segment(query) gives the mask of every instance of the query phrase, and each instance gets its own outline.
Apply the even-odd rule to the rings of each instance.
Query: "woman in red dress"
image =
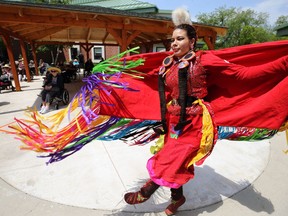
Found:
[[[171,193],[172,201],[165,211],[167,215],[171,215],[175,213],[180,206],[185,202],[182,185],[194,177],[194,163],[202,163],[207,155],[212,151],[217,132],[211,117],[211,109],[204,99],[207,94],[206,72],[200,63],[200,53],[194,53],[197,38],[196,31],[192,25],[188,12],[181,9],[173,11],[173,20],[184,17],[184,21],[180,20],[173,32],[171,43],[172,55],[165,58],[162,66],[159,71],[159,78],[158,78],[161,109],[162,128],[155,131],[164,136],[164,147],[148,160],[147,167],[150,176],[150,180],[137,192],[127,193],[124,198],[128,204],[137,204],[146,201],[156,190],[160,185],[171,188]]]
[[[233,59],[233,55],[225,52],[194,52],[197,38],[196,32],[190,20],[189,13],[181,8],[172,12],[172,18],[176,27],[172,33],[171,47],[173,54],[165,58],[159,70],[158,85],[160,100],[162,128],[154,131],[161,135],[163,142],[156,147],[155,155],[148,160],[147,167],[150,179],[139,191],[126,193],[123,197],[128,204],[136,204],[145,202],[161,185],[171,188],[171,202],[165,210],[166,215],[173,215],[181,205],[185,203],[182,186],[194,177],[194,165],[201,165],[212,151],[217,139],[217,125],[227,126],[252,127],[278,129],[287,119],[288,113],[287,109],[288,105],[287,74],[288,56],[283,53],[278,57],[268,55],[264,50],[257,53],[262,58],[253,58],[249,56],[248,47],[230,49],[238,56]],[[256,60],[263,59],[268,63],[262,64]],[[246,62],[242,65],[236,63]]]

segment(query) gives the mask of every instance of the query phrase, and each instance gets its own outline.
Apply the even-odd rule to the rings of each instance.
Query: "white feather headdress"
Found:
[[[182,8],[178,8],[172,11],[172,20],[175,26],[177,26],[181,24],[187,24],[192,25],[192,23],[190,15],[188,11],[186,10],[188,9]]]

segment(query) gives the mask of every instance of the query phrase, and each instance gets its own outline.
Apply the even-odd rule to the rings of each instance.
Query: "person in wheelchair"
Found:
[[[4,89],[12,89],[13,92],[15,89],[15,87],[13,85],[11,80],[13,79],[13,75],[12,75],[10,66],[7,64],[5,64],[2,68],[2,72],[0,74],[0,91]]]
[[[42,101],[42,106],[40,112],[42,114],[46,113],[50,110],[49,109],[50,104],[54,98],[62,98],[62,96],[64,89],[64,80],[60,69],[56,67],[51,67],[46,70],[50,73],[49,74],[46,79],[44,84],[43,87],[44,88],[41,93]]]

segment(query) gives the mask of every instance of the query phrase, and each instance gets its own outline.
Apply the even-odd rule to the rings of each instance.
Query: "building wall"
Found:
[[[105,59],[109,58],[118,54],[119,54],[119,50],[120,50],[119,46],[96,46],[99,47],[103,47],[103,53],[102,57]],[[71,61],[72,60],[71,55],[70,47],[68,48],[63,50],[66,61],[67,62]],[[78,49],[78,53],[77,56],[78,56],[80,52],[84,55],[84,62],[88,61],[87,60],[86,52],[83,47],[78,46],[80,45],[75,45],[74,48],[76,47]],[[89,52],[89,57],[87,58],[91,58],[93,61],[93,46]]]
[[[105,49],[105,56],[102,57],[105,59],[106,59],[116,55],[119,54],[119,47],[117,46],[106,46]]]

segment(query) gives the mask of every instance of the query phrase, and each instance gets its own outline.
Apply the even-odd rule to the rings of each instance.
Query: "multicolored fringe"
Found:
[[[46,163],[51,163],[55,162],[60,161],[78,151],[87,144],[94,140],[110,141],[113,140],[121,140],[125,142],[130,145],[143,145],[156,139],[158,136],[152,129],[159,122],[147,121],[143,121],[135,119],[124,119],[112,117],[108,117],[107,121],[90,129],[83,134],[76,138],[68,145],[67,145],[62,149],[41,157],[47,157],[51,159]]]
[[[14,123],[8,126],[11,130],[0,130],[13,135],[24,144],[20,149],[31,150],[48,154],[40,157],[50,158],[47,163],[51,163],[60,161],[80,150],[87,144],[96,139],[105,141],[114,140],[121,140],[131,145],[143,145],[160,137],[152,131],[154,127],[158,127],[162,124],[157,121],[119,118],[108,116],[99,115],[101,102],[99,96],[99,91],[104,92],[109,97],[112,88],[121,88],[128,91],[136,91],[129,87],[129,83],[124,83],[117,79],[123,74],[126,74],[136,78],[142,78],[141,73],[132,69],[135,67],[143,64],[144,60],[140,59],[130,61],[126,61],[123,57],[130,52],[136,52],[136,47],[104,61],[94,67],[92,75],[83,79],[84,84],[79,91],[73,98],[70,104],[64,109],[59,111],[55,114],[47,117],[40,115],[35,109],[27,111],[28,119],[15,119],[16,124]],[[277,133],[277,130],[273,130],[241,127],[218,127],[218,139],[241,140],[249,141],[266,139],[270,138]],[[61,128],[61,124],[66,116],[68,116],[69,123]],[[72,115],[76,116],[71,120]]]
[[[101,91],[109,97],[112,88],[121,88],[128,91],[136,91],[133,89],[129,88],[129,83],[120,82],[119,77],[123,74],[129,75],[135,78],[142,78],[142,73],[132,69],[143,64],[144,60],[140,58],[135,60],[131,60],[127,61],[124,56],[128,53],[137,53],[138,46],[97,64],[93,69],[93,74],[83,80],[85,83],[74,97],[69,105],[65,109],[61,110],[55,114],[47,117],[41,115],[35,110],[30,109],[27,113],[29,119],[19,119],[15,118],[15,122],[8,126],[12,130],[0,130],[13,135],[25,144],[20,149],[31,150],[39,152],[51,153],[47,156],[52,158],[48,163],[58,161],[74,153],[83,147],[87,143],[103,134],[113,126],[119,119],[108,116],[101,116],[99,113],[101,102],[99,96],[99,91]],[[61,124],[66,116],[68,116],[69,123],[61,129]],[[131,120],[130,123],[131,124],[137,120]],[[71,121],[71,115],[75,116]]]
[[[30,117],[34,120],[25,120],[15,119],[18,125],[14,126],[9,126],[17,132],[11,132],[26,145],[20,148],[31,150],[38,152],[45,152],[50,154],[41,157],[49,158],[48,163],[58,162],[75,153],[87,144],[94,140],[110,141],[113,140],[121,140],[130,145],[143,145],[160,138],[152,129],[161,125],[161,123],[157,121],[117,118],[109,116],[104,116],[100,115],[88,124],[83,114],[74,119],[64,128],[55,132],[52,127],[49,127],[41,122],[42,117],[36,112],[32,112]],[[268,139],[276,134],[278,130],[274,130],[240,127],[224,127],[220,126],[218,129],[218,139],[224,139],[240,141],[240,140],[253,141]],[[61,112],[67,113],[66,108],[58,113],[52,116],[54,120],[59,120],[59,114],[62,118]],[[98,104],[93,107],[92,113],[97,114]]]
[[[278,131],[279,130],[262,129],[258,128],[238,127],[231,127],[223,126],[218,128],[218,139],[223,139],[239,141],[257,141],[265,139],[268,139],[274,136]]]
[[[154,121],[131,119],[125,119],[109,117],[109,119],[104,123],[96,127],[92,128],[84,135],[82,135],[74,140],[73,139],[73,143],[65,147],[63,150],[52,153],[44,157],[50,157],[48,163],[52,163],[63,159],[79,150],[84,146],[93,140],[111,141],[112,140],[121,140],[126,143],[130,145],[144,145],[152,141],[158,140],[159,136],[154,132],[152,128],[162,125],[159,121]],[[261,129],[254,128],[236,127],[222,127],[220,126],[218,130],[218,138],[239,141],[257,141],[270,138],[274,136],[277,132],[277,130]]]

